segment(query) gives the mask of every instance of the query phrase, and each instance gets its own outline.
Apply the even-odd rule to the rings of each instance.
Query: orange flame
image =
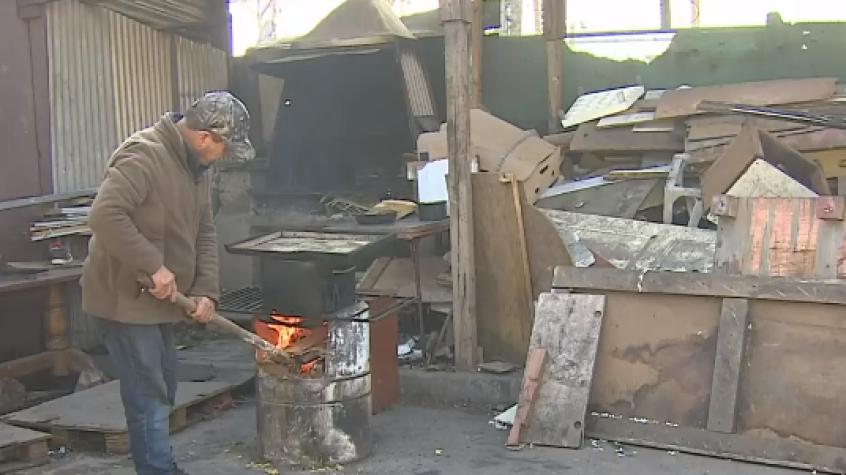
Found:
[[[276,348],[286,349],[304,337],[308,334],[308,330],[300,326],[303,320],[303,317],[291,316],[285,316],[278,314],[272,314],[269,316],[281,324],[269,324],[268,327],[274,330],[278,336],[278,340],[276,343]]]
[[[288,316],[279,314],[274,312],[269,315],[275,321],[279,324],[265,324],[267,328],[276,333],[277,337],[275,344],[277,348],[285,349],[289,348],[310,334],[314,331],[301,325],[305,318],[298,316]],[[323,358],[319,358],[309,362],[301,364],[297,372],[301,375],[307,375],[312,373],[322,362]]]

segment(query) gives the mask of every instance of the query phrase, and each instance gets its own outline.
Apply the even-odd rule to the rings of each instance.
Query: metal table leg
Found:
[[[420,264],[419,247],[416,239],[412,239],[410,242],[410,248],[412,256],[412,260],[414,275],[417,306],[417,313],[419,324],[419,335],[422,344],[425,333],[423,315],[423,303],[422,288],[420,270]]]

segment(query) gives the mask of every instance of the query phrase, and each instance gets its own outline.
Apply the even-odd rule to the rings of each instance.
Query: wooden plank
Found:
[[[680,295],[640,294],[609,292],[606,296],[606,307],[596,364],[589,409],[593,411],[621,416],[660,420],[693,427],[705,428],[720,313],[721,299]]]
[[[670,90],[664,93],[659,100],[655,117],[660,118],[687,116],[696,114],[698,104],[704,100],[739,103],[762,106],[769,105],[808,102],[830,98],[835,94],[837,78],[811,78],[807,79],[790,79],[752,82]]]
[[[0,377],[13,378],[18,378],[52,368],[55,360],[55,354],[51,352],[44,352],[0,363]]]
[[[474,231],[473,198],[471,178],[470,123],[470,79],[468,46],[470,9],[468,0],[444,0],[441,4],[441,11],[444,24],[445,60],[447,108],[447,133],[449,168],[448,186],[450,206],[450,228],[453,282],[455,361],[457,368],[472,371],[478,360],[477,338],[476,285],[476,266],[474,250]]]
[[[126,432],[127,428],[122,404],[120,398],[118,381],[113,381],[87,390],[75,393],[20,411],[2,417],[5,422],[19,426],[37,429],[49,429],[54,428],[101,432]],[[231,384],[213,382],[179,382],[174,410],[186,407],[216,396],[230,390]]]
[[[790,439],[820,446],[845,447],[846,425],[839,423],[840,414],[846,411],[846,366],[841,364],[845,354],[846,326],[842,306],[833,305],[765,301],[749,301],[749,335],[747,350],[743,365],[738,409],[737,432],[758,436],[765,439]]]
[[[668,425],[663,423],[645,423],[633,420],[604,418],[593,414],[588,418],[587,433],[589,437],[634,445],[671,450],[743,461],[782,466],[805,470],[815,470],[833,473],[846,473],[846,449],[809,444],[787,438],[777,439],[764,439],[750,435],[717,433],[695,428]]]
[[[572,266],[572,259],[558,230],[550,219],[534,206],[528,205],[523,207],[524,234],[526,239],[531,279],[533,300],[537,298],[541,293],[551,291],[552,283],[555,266]]]
[[[573,448],[581,447],[584,435],[584,425],[594,372],[594,365],[605,308],[605,296],[589,295],[542,294],[538,302],[536,319],[532,334],[531,348],[543,348],[549,356],[549,362],[542,375],[533,411],[528,412],[522,438],[524,442]]]
[[[683,129],[679,125],[674,132],[667,133],[662,132],[644,133],[634,133],[631,127],[619,127],[603,129],[599,129],[594,121],[580,125],[570,145],[570,151],[584,153],[606,153],[629,154],[637,152],[651,152],[656,151],[679,152],[684,150]]]
[[[548,132],[552,133],[561,129],[560,112],[562,108],[562,94],[561,77],[563,49],[563,42],[562,37],[566,29],[565,16],[565,0],[544,0],[542,12],[543,18],[543,34],[546,42],[548,106]]]
[[[748,304],[747,299],[725,298],[722,305],[715,362],[708,415],[708,430],[727,433],[735,432],[738,401],[738,394],[741,374],[741,366],[744,356],[747,324]]]
[[[529,349],[527,360],[524,372],[524,378],[518,403],[518,407],[506,445],[509,446],[519,446],[521,432],[530,412],[532,410],[546,359],[546,350],[539,348]]]
[[[482,99],[483,95],[482,82],[483,54],[484,24],[484,5],[483,0],[472,0],[471,46],[472,87],[471,94],[471,108],[482,108],[483,104]]]
[[[601,177],[596,177],[574,182],[564,183],[550,188],[546,193],[536,204],[541,208],[572,212],[588,215],[596,215],[631,219],[643,208],[646,200],[657,186],[663,194],[663,182],[657,179],[645,180],[630,180],[620,181],[606,180]]]
[[[526,290],[531,288],[531,278],[521,246],[518,212],[513,195],[513,183],[502,182],[498,173],[477,173],[472,175],[474,202],[472,218],[474,222],[476,273],[477,282],[478,342],[484,350],[487,359],[498,359],[517,364],[523,364],[529,344],[533,307],[532,294]],[[524,194],[520,192],[520,199],[524,200]]]
[[[720,115],[718,116],[710,116],[694,117],[687,120],[688,129],[687,140],[691,142],[720,138],[727,139],[731,139],[740,133],[743,124],[748,118],[735,115]],[[770,132],[778,132],[790,130],[798,130],[808,128],[805,125],[792,122],[777,120],[755,119],[759,127]]]
[[[765,278],[750,276],[675,272],[634,272],[615,269],[597,269],[591,268],[579,269],[564,267],[557,267],[553,281],[553,288],[568,288],[591,291],[617,291],[624,292],[745,298],[768,300],[839,304],[846,304],[846,282],[838,280],[779,278]]]
[[[826,205],[831,205],[832,217],[837,216],[836,204],[830,203],[830,197],[811,199],[750,199],[724,200],[731,212],[723,213],[718,224],[719,243],[715,256],[715,264],[720,272],[762,276],[804,277],[813,278],[842,278],[846,274],[841,256],[845,251],[846,225],[837,219],[821,219],[817,216],[820,205],[825,212]]]
[[[49,460],[47,443],[52,435],[44,433],[0,423],[0,474],[9,473],[26,468],[46,464]]]

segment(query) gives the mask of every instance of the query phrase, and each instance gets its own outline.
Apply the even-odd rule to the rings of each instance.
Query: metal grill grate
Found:
[[[219,306],[220,311],[236,313],[257,314],[262,312],[263,299],[260,288],[251,286],[236,290],[224,292],[220,299]]]

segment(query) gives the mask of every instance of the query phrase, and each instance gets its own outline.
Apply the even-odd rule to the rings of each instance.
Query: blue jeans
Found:
[[[169,434],[169,416],[174,403],[177,383],[176,372],[177,362],[173,324],[143,325],[123,323],[100,319],[105,343],[119,380],[121,396],[128,428],[132,458],[138,475],[169,475],[173,473],[174,462]]]

